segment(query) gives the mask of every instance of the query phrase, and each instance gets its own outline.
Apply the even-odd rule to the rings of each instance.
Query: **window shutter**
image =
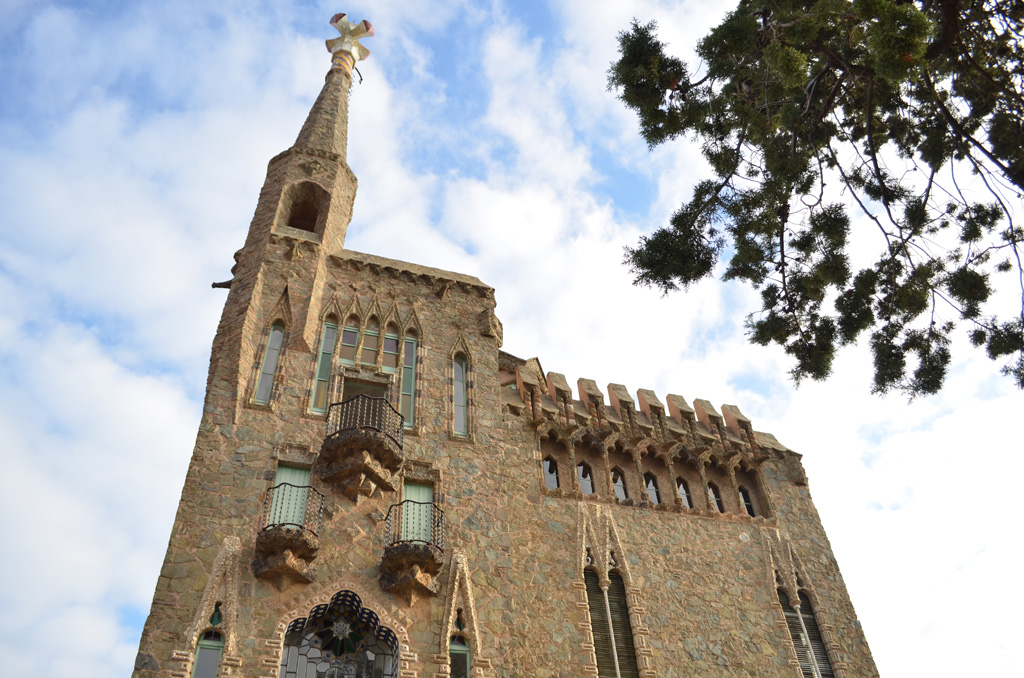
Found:
[[[600,588],[598,576],[593,570],[585,569],[584,576],[591,621],[592,632],[597,660],[598,678],[616,678],[615,662],[611,642],[609,622],[606,612],[604,601],[604,594]]]
[[[813,652],[822,678],[834,678],[834,674],[823,639],[821,635],[808,597],[800,591],[801,612],[807,632],[810,647]]]
[[[619,574],[613,571],[609,573],[610,583],[608,594],[609,606],[611,613],[615,644],[619,665],[619,671],[621,678],[640,678],[636,658],[636,654],[624,582]]]
[[[801,626],[800,617],[796,611],[790,604],[788,596],[779,588],[778,597],[784,612],[786,621],[801,669],[804,678],[815,678],[808,639],[804,637],[803,630]]]

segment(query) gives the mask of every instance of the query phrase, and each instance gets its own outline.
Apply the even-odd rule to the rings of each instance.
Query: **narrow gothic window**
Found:
[[[457,613],[455,624],[458,633],[450,638],[449,648],[450,670],[450,674],[451,678],[469,678],[471,666],[471,654],[469,645],[462,633],[465,627],[460,609]]]
[[[417,342],[415,336],[407,335],[404,341],[404,350],[401,389],[401,398],[400,402],[401,412],[404,418],[404,426],[409,429],[414,426],[416,363]]]
[[[661,498],[656,479],[653,473],[644,473],[644,479],[648,498],[651,504],[656,505],[661,504]]]
[[[271,329],[266,348],[254,401],[259,404],[268,404],[270,401],[275,374],[282,346],[284,333],[284,325],[276,322]]]
[[[639,673],[624,582],[618,572],[612,570],[609,574],[610,584],[608,591],[608,602],[611,613],[611,619],[618,660],[619,673],[621,678],[639,678]]]
[[[332,364],[332,359],[337,333],[337,324],[333,322],[326,322],[324,327],[316,371],[311,410],[318,413],[325,412]]]
[[[580,490],[586,495],[594,494],[594,486],[592,472],[590,466],[585,463],[579,463],[577,468],[580,486]]]
[[[616,467],[612,469],[612,478],[613,488],[616,498],[624,502],[628,497],[624,474],[622,470]]]
[[[598,574],[589,568],[583,571],[591,620],[591,628],[596,653],[598,674],[599,678],[617,678],[615,652],[612,646],[612,635],[603,592],[600,588]]]
[[[352,316],[347,322],[342,332],[341,346],[339,353],[339,359],[341,363],[349,365],[354,365],[358,340],[358,320]]]
[[[466,436],[468,431],[467,412],[467,363],[464,357],[460,355],[455,357],[454,364],[453,413],[454,418],[453,428],[455,435]]]
[[[192,678],[216,678],[224,643],[220,633],[212,630],[206,632],[202,638],[197,642],[197,646]]]
[[[589,610],[591,617],[591,627],[597,660],[598,678],[639,678],[639,673],[624,583],[618,572],[614,571],[609,573],[610,583],[606,593],[600,587],[598,575],[591,568],[583,570]]]
[[[804,678],[834,678],[834,673],[808,598],[803,592],[799,592],[800,612],[793,608],[787,595],[782,589],[777,590],[779,600],[784,612],[787,624]]]
[[[382,367],[383,371],[393,373],[397,372],[399,360],[399,340],[396,329],[390,325],[384,335],[383,348],[383,356]]]
[[[710,503],[715,509],[721,513],[725,512],[724,504],[718,487],[713,483],[708,482],[708,492]]]
[[[688,485],[685,479],[680,477],[676,479],[678,493],[684,507],[689,509],[693,507],[692,501]]]
[[[753,517],[756,515],[754,506],[751,495],[745,487],[741,486],[740,485],[739,490],[740,497],[743,503],[745,511],[749,516]]]
[[[360,363],[368,365],[376,365],[380,340],[379,322],[375,318],[371,318],[368,323],[363,335],[363,344],[360,359]]]
[[[557,490],[559,486],[558,470],[556,461],[552,457],[548,457],[543,460],[543,462],[545,485],[549,490]]]

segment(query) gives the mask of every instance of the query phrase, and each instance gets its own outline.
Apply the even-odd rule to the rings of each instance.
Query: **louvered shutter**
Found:
[[[804,678],[816,678],[813,667],[808,639],[804,635],[800,620],[800,616],[790,604],[787,594],[780,589],[777,594],[784,613],[787,624],[800,666]]]
[[[598,576],[593,570],[585,569],[584,575],[591,621],[592,632],[597,660],[598,678],[616,678],[615,662],[611,642],[610,628],[604,602],[604,594],[600,588]]]
[[[639,678],[639,674],[627,600],[625,588],[622,577],[615,571],[609,573],[610,583],[608,593],[609,607],[611,612],[612,624],[619,665],[619,671],[621,678]]]
[[[814,654],[821,678],[834,678],[834,674],[823,639],[821,635],[808,597],[801,591],[799,595],[801,606],[801,613],[808,636],[809,644]]]

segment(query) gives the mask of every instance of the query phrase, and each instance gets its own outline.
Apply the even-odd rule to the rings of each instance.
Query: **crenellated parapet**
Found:
[[[715,515],[764,518],[774,515],[774,506],[760,471],[765,461],[777,459],[794,484],[806,483],[797,454],[780,443],[772,434],[755,431],[751,421],[734,405],[723,405],[720,410],[704,399],[687,400],[679,394],[667,394],[663,401],[652,389],[637,389],[635,399],[625,385],[612,383],[603,392],[592,379],[581,378],[577,382],[578,398],[574,398],[566,376],[555,372],[544,373],[537,359],[521,360],[507,356],[502,403],[508,413],[527,418],[538,433],[538,444],[547,474],[542,490],[550,495]],[[558,476],[556,468],[567,469]]]

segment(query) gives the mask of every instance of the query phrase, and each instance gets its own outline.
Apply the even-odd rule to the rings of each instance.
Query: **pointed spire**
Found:
[[[351,84],[351,71],[356,61],[364,59],[369,55],[369,50],[359,43],[360,38],[373,36],[375,30],[367,20],[355,24],[348,21],[345,14],[336,14],[330,22],[338,31],[341,37],[326,41],[327,49],[332,53],[332,66],[326,77],[326,81],[303,126],[294,144],[295,148],[312,149],[337,154],[342,162],[346,162],[348,111],[348,97]]]

